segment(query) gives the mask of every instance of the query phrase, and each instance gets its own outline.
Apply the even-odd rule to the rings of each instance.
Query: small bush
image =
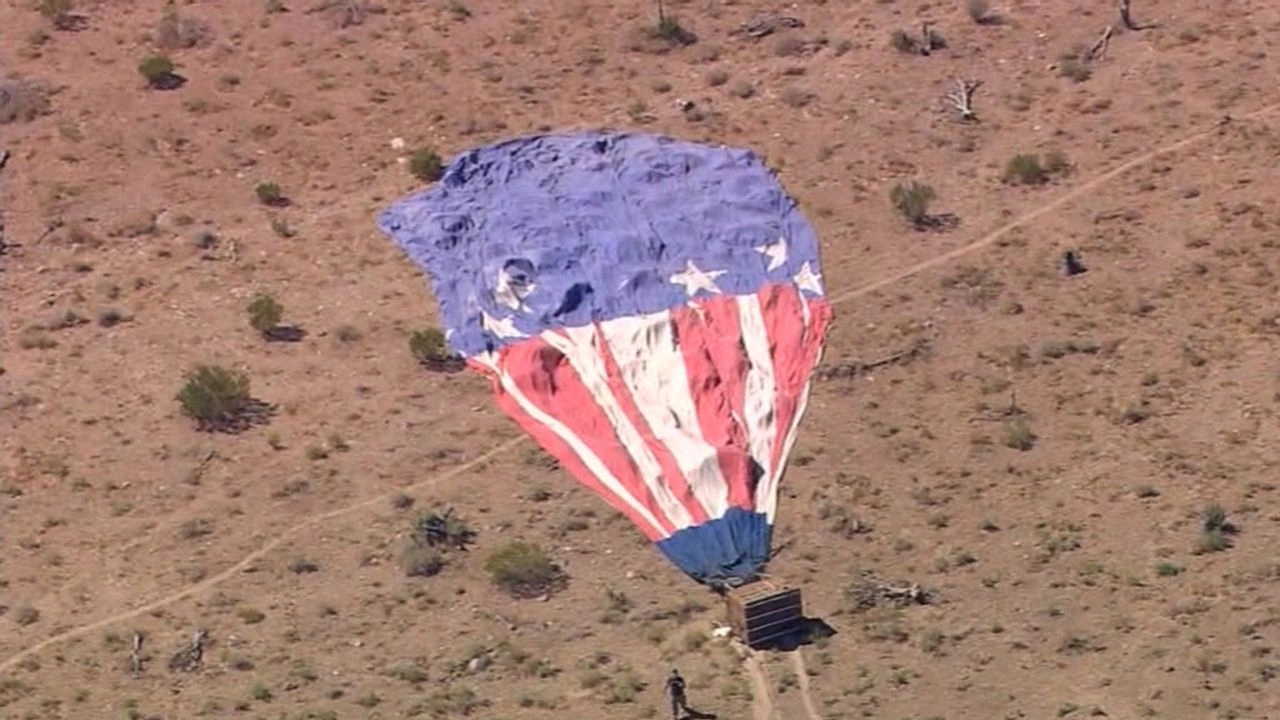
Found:
[[[908,221],[918,228],[926,225],[929,219],[928,210],[930,204],[937,197],[933,187],[911,180],[908,184],[896,184],[890,194],[891,203]]]
[[[1038,156],[1031,154],[1017,154],[1007,162],[1002,178],[1003,182],[1010,184],[1037,185],[1044,183],[1049,179],[1046,169],[1042,166]]]
[[[30,122],[52,111],[49,87],[37,81],[22,79],[13,79],[0,83],[0,125],[21,122]]]
[[[12,616],[14,622],[22,626],[32,625],[40,620],[40,612],[35,608],[29,605],[23,605],[14,609]]]
[[[908,53],[913,53],[917,52],[917,41],[903,30],[896,30],[892,33],[890,43],[892,47],[901,52]]]
[[[1075,82],[1083,82],[1091,77],[1091,70],[1086,64],[1077,58],[1073,57],[1068,57],[1061,60],[1059,66],[1059,74]]]
[[[476,710],[488,707],[491,703],[486,699],[479,696],[469,688],[448,687],[434,692],[422,701],[410,707],[407,714],[411,716],[426,715],[432,718],[449,718],[470,716]]]
[[[1028,451],[1034,447],[1037,437],[1026,422],[1020,418],[1005,422],[1003,429],[1003,443],[1007,447],[1021,451]]]
[[[782,90],[779,96],[780,100],[789,107],[796,108],[801,108],[809,104],[814,97],[812,93],[797,87],[789,87]]]
[[[281,206],[287,204],[287,200],[283,194],[281,187],[276,182],[261,182],[255,188],[255,193],[259,202],[264,205],[271,206]]]
[[[411,354],[418,363],[431,370],[454,370],[460,368],[463,364],[460,358],[453,354],[449,349],[443,332],[435,328],[431,328],[414,332],[409,339],[409,349]]]
[[[1225,509],[1219,503],[1215,503],[1210,505],[1201,513],[1202,525],[1205,531],[1224,530],[1228,525]]]
[[[1228,549],[1233,545],[1231,540],[1222,530],[1204,530],[1195,548],[1194,553],[1198,555],[1209,553],[1220,552]]]
[[[1061,175],[1069,173],[1071,169],[1070,163],[1066,155],[1060,151],[1052,151],[1045,156],[1044,167],[1045,171],[1051,175]]]
[[[729,93],[740,99],[747,99],[751,97],[755,94],[755,88],[751,82],[745,79],[740,79],[732,84],[729,89]]]
[[[565,577],[562,571],[541,548],[533,544],[517,541],[507,544],[490,555],[483,566],[490,574],[493,582],[515,597],[525,598],[548,594],[563,584]]]
[[[276,301],[274,297],[266,293],[260,293],[248,304],[247,311],[251,327],[263,335],[267,335],[278,326],[283,316],[283,306]]]
[[[113,327],[126,319],[125,315],[119,310],[112,308],[107,308],[100,310],[97,316],[97,321],[100,326],[106,328]]]
[[[234,424],[240,414],[250,406],[249,379],[244,373],[214,365],[199,365],[186,374],[183,385],[177,396],[183,413],[197,421],[202,429],[211,429]]]
[[[1234,525],[1228,522],[1225,509],[1219,504],[1215,503],[1204,509],[1201,514],[1202,532],[1195,549],[1195,554],[1202,554],[1222,551],[1231,548],[1233,544],[1231,537],[1237,531]]]
[[[662,14],[653,30],[654,37],[674,45],[689,45],[696,42],[696,36],[682,25],[675,16]]]
[[[166,50],[188,49],[207,44],[212,37],[212,33],[207,24],[199,20],[182,16],[174,2],[167,3],[167,5],[154,33],[154,40],[159,47]]]
[[[985,25],[998,24],[999,20],[999,16],[991,13],[988,0],[967,0],[966,7],[966,11],[972,21],[980,25]]]
[[[171,59],[163,55],[153,55],[145,58],[138,64],[138,70],[152,88],[166,89],[175,84],[175,66]]]
[[[238,609],[237,614],[245,624],[257,624],[261,622],[265,619],[265,614],[255,608],[245,606]]]
[[[434,511],[428,512],[418,517],[413,526],[412,539],[418,545],[429,547],[443,546],[463,550],[474,540],[476,534],[464,521],[453,515],[451,508],[446,508],[442,512]]]
[[[73,0],[40,0],[38,7],[40,14],[53,25],[56,30],[71,30],[77,27],[77,17],[74,13],[74,5]]]
[[[400,563],[406,575],[412,577],[429,577],[439,574],[446,564],[445,556],[437,550],[410,542],[406,545],[401,554]]]
[[[433,511],[422,514],[416,520],[401,555],[400,562],[407,576],[431,577],[441,572],[449,561],[440,548],[463,550],[474,540],[475,534],[462,520],[453,516],[451,508],[440,511]]]
[[[415,178],[427,182],[436,182],[443,176],[444,166],[441,156],[433,150],[424,148],[416,151],[411,157],[408,164],[410,172]]]
[[[1001,177],[1002,182],[1009,184],[1036,185],[1047,183],[1056,175],[1064,175],[1070,172],[1070,164],[1066,156],[1060,151],[1054,151],[1046,154],[1043,160],[1036,154],[1018,154],[1009,160]]]

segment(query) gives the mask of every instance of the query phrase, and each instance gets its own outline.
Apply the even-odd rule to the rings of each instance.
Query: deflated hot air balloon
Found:
[[[816,233],[761,159],[750,151],[698,144],[656,135],[592,131],[524,137],[472,150],[453,160],[436,186],[397,202],[378,217],[378,225],[431,277],[450,348],[491,379],[499,406],[581,482],[630,519],[673,563],[698,581],[720,588],[754,580],[768,559],[779,483],[809,396],[810,374],[819,360],[833,313],[823,291]]]

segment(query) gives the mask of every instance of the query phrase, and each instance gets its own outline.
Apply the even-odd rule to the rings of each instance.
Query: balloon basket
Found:
[[[765,579],[759,579],[727,590],[724,594],[728,624],[732,633],[749,648],[757,650],[771,648],[804,634],[806,627],[801,590]]]

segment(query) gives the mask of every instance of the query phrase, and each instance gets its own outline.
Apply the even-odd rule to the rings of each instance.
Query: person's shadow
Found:
[[[682,720],[715,720],[718,716],[713,713],[707,713],[696,710],[692,708],[686,708],[682,716]]]

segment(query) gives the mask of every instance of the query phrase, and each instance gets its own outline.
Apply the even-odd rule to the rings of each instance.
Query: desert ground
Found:
[[[994,0],[987,10],[964,2],[670,2],[666,9],[688,35],[659,34],[656,5],[641,0],[189,1],[168,9],[160,2],[0,0],[3,353],[0,606],[0,713],[6,718],[664,718],[663,677],[675,665],[689,678],[691,705],[721,718],[1263,718],[1280,716],[1280,413],[1280,56],[1268,44],[1280,28],[1280,5],[1264,0],[1137,0],[1129,30],[1111,1]],[[822,235],[824,280],[837,316],[782,492],[771,575],[804,588],[806,609],[836,631],[794,651],[742,656],[711,631],[724,615],[717,598],[670,565],[632,526],[573,480],[496,410],[481,376],[428,372],[408,353],[408,336],[437,322],[427,279],[373,224],[380,209],[427,184],[410,174],[407,157],[426,148],[447,159],[478,144],[540,130],[603,126],[748,147],[766,157]],[[197,362],[243,370],[254,398],[277,408],[267,423],[236,433],[201,432],[174,397]],[[514,598],[492,584],[484,559],[512,539],[539,544],[565,572],[566,584],[541,598]],[[432,576],[408,575],[403,556],[416,516],[448,506],[476,535]],[[257,293],[272,293],[302,340],[270,343],[249,324],[245,307]],[[932,187],[938,227],[918,229],[889,202],[893,187],[913,180]],[[1054,159],[1047,174],[1022,184],[1006,170],[1019,153]],[[181,86],[152,86],[138,68],[155,54],[171,59]],[[945,98],[959,80],[980,80],[968,122]],[[757,38],[739,28],[770,13],[804,21]],[[199,665],[173,668],[198,630],[205,632]],[[928,54],[914,51],[925,20],[942,41]],[[1059,259],[1075,249],[1088,272],[1067,276]],[[890,603],[882,589],[917,586],[913,602]],[[260,202],[260,184],[276,183],[288,204]]]

